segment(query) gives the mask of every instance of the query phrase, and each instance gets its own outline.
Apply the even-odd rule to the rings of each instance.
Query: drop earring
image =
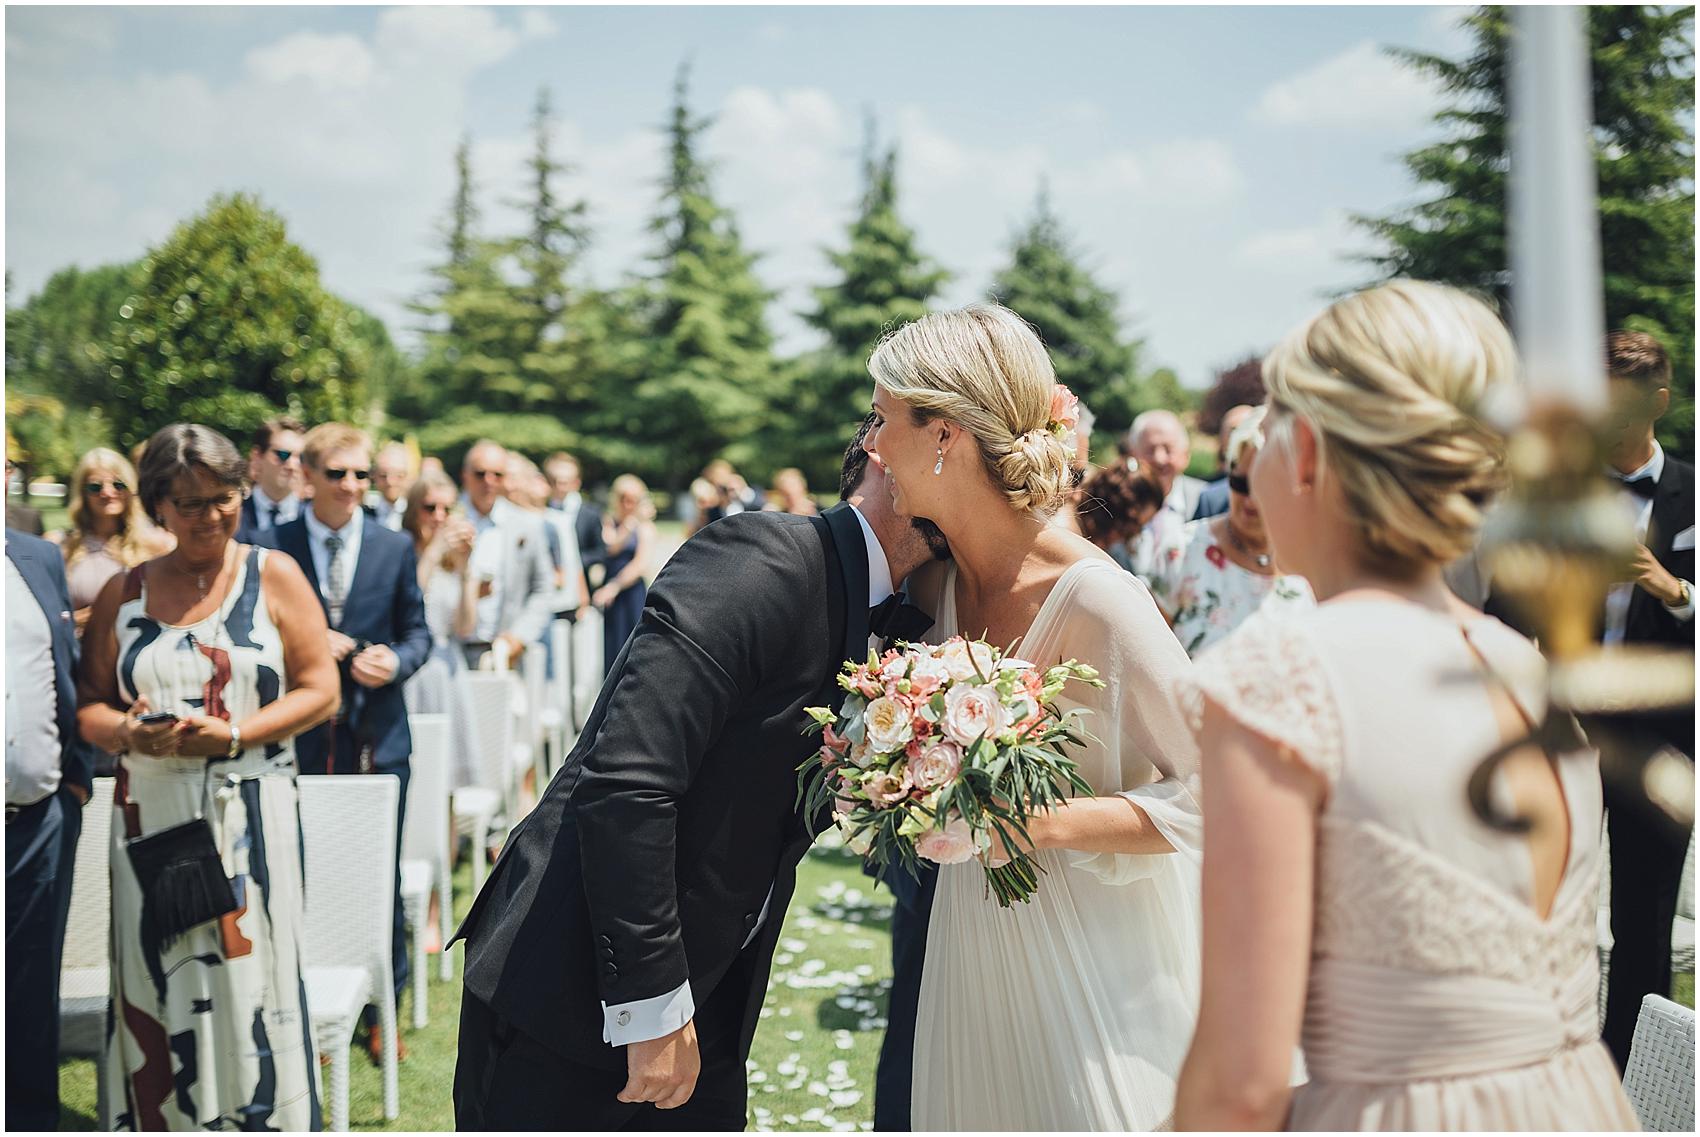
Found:
[[[937,452],[938,457],[933,472],[936,475],[942,475],[943,463],[943,451],[941,446]]]

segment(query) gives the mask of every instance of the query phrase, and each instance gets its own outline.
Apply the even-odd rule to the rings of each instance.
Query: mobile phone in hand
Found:
[[[139,724],[147,726],[176,723],[180,718],[176,713],[168,710],[160,710],[148,712],[138,716],[137,720]]]

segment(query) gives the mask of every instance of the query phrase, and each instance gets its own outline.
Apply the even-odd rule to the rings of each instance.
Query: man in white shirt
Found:
[[[411,456],[403,443],[392,441],[380,448],[373,461],[372,476],[373,488],[367,499],[367,505],[378,525],[393,531],[400,531],[405,507],[405,498],[411,483]]]
[[[281,525],[294,520],[300,514],[303,479],[301,459],[305,428],[299,420],[285,415],[264,422],[256,433],[249,457],[249,472],[253,492],[242,506],[242,518],[236,537],[239,542],[252,543],[260,536],[272,533]]]
[[[509,661],[517,661],[529,644],[536,642],[553,617],[555,598],[553,575],[542,518],[518,509],[503,498],[508,466],[507,450],[491,439],[476,441],[465,457],[462,468],[463,506],[477,536],[469,565],[480,588],[474,631],[463,643],[469,667],[476,667],[485,652],[502,643]]]
[[[1190,437],[1182,421],[1170,411],[1157,409],[1144,412],[1135,419],[1126,436],[1126,447],[1141,468],[1151,474],[1165,494],[1164,505],[1142,531],[1130,550],[1130,562],[1134,575],[1148,580],[1153,570],[1156,551],[1163,540],[1191,520],[1206,483],[1184,473],[1191,459]]]
[[[562,451],[548,457],[544,469],[550,485],[549,512],[556,516],[564,537],[570,533],[577,542],[579,560],[585,577],[586,595],[600,583],[602,568],[607,556],[603,535],[601,512],[582,494],[581,467],[576,458]],[[594,606],[586,606],[565,614],[571,623],[572,665],[572,711],[575,728],[581,727],[594,702],[604,674],[604,647],[602,615]]]

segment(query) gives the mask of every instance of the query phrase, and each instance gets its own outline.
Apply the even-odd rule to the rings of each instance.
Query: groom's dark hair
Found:
[[[870,458],[862,447],[875,419],[875,415],[871,410],[864,418],[843,457],[839,485],[841,502],[848,500],[861,484]]]

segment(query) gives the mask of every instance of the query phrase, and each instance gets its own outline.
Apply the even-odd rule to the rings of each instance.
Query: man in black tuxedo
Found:
[[[616,660],[577,746],[531,813],[514,833],[458,934],[468,940],[455,1092],[457,1124],[461,1129],[740,1130],[746,1122],[745,1065],[797,864],[825,819],[802,817],[797,808],[796,768],[813,748],[802,732],[804,707],[838,702],[835,678],[846,659],[866,656],[876,615],[905,622],[916,610],[885,600],[932,552],[919,530],[893,512],[883,470],[871,465],[849,501],[816,518],[755,510],[706,527],[683,546],[656,578],[639,625]],[[914,639],[931,623],[923,615],[900,631]]]
[[[327,617],[331,650],[342,673],[342,709],[336,718],[297,737],[296,750],[300,771],[313,774],[393,773],[400,780],[397,826],[398,859],[410,769],[411,739],[402,685],[425,662],[431,647],[411,536],[383,528],[361,505],[371,479],[371,444],[365,433],[344,424],[330,422],[305,434],[301,464],[315,494],[300,516],[260,539],[296,559],[319,595]],[[398,872],[392,943],[393,976],[398,996],[410,973]],[[372,1016],[368,1015],[373,1050],[380,1040]]]
[[[1607,349],[1614,420],[1609,472],[1623,483],[1624,506],[1635,513],[1639,545],[1631,579],[1615,587],[1608,597],[1603,630],[1604,643],[1651,644],[1694,650],[1695,503],[1693,466],[1666,455],[1655,438],[1654,427],[1669,405],[1672,364],[1660,342],[1644,333],[1617,330],[1608,337]],[[1612,954],[1603,1038],[1620,1067],[1625,1068],[1642,997],[1650,992],[1670,997],[1671,935],[1683,864],[1692,827],[1677,824],[1636,786],[1610,776],[1604,784],[1610,846]],[[1642,720],[1638,748],[1649,752],[1667,747],[1693,760],[1695,735],[1690,709]]]

